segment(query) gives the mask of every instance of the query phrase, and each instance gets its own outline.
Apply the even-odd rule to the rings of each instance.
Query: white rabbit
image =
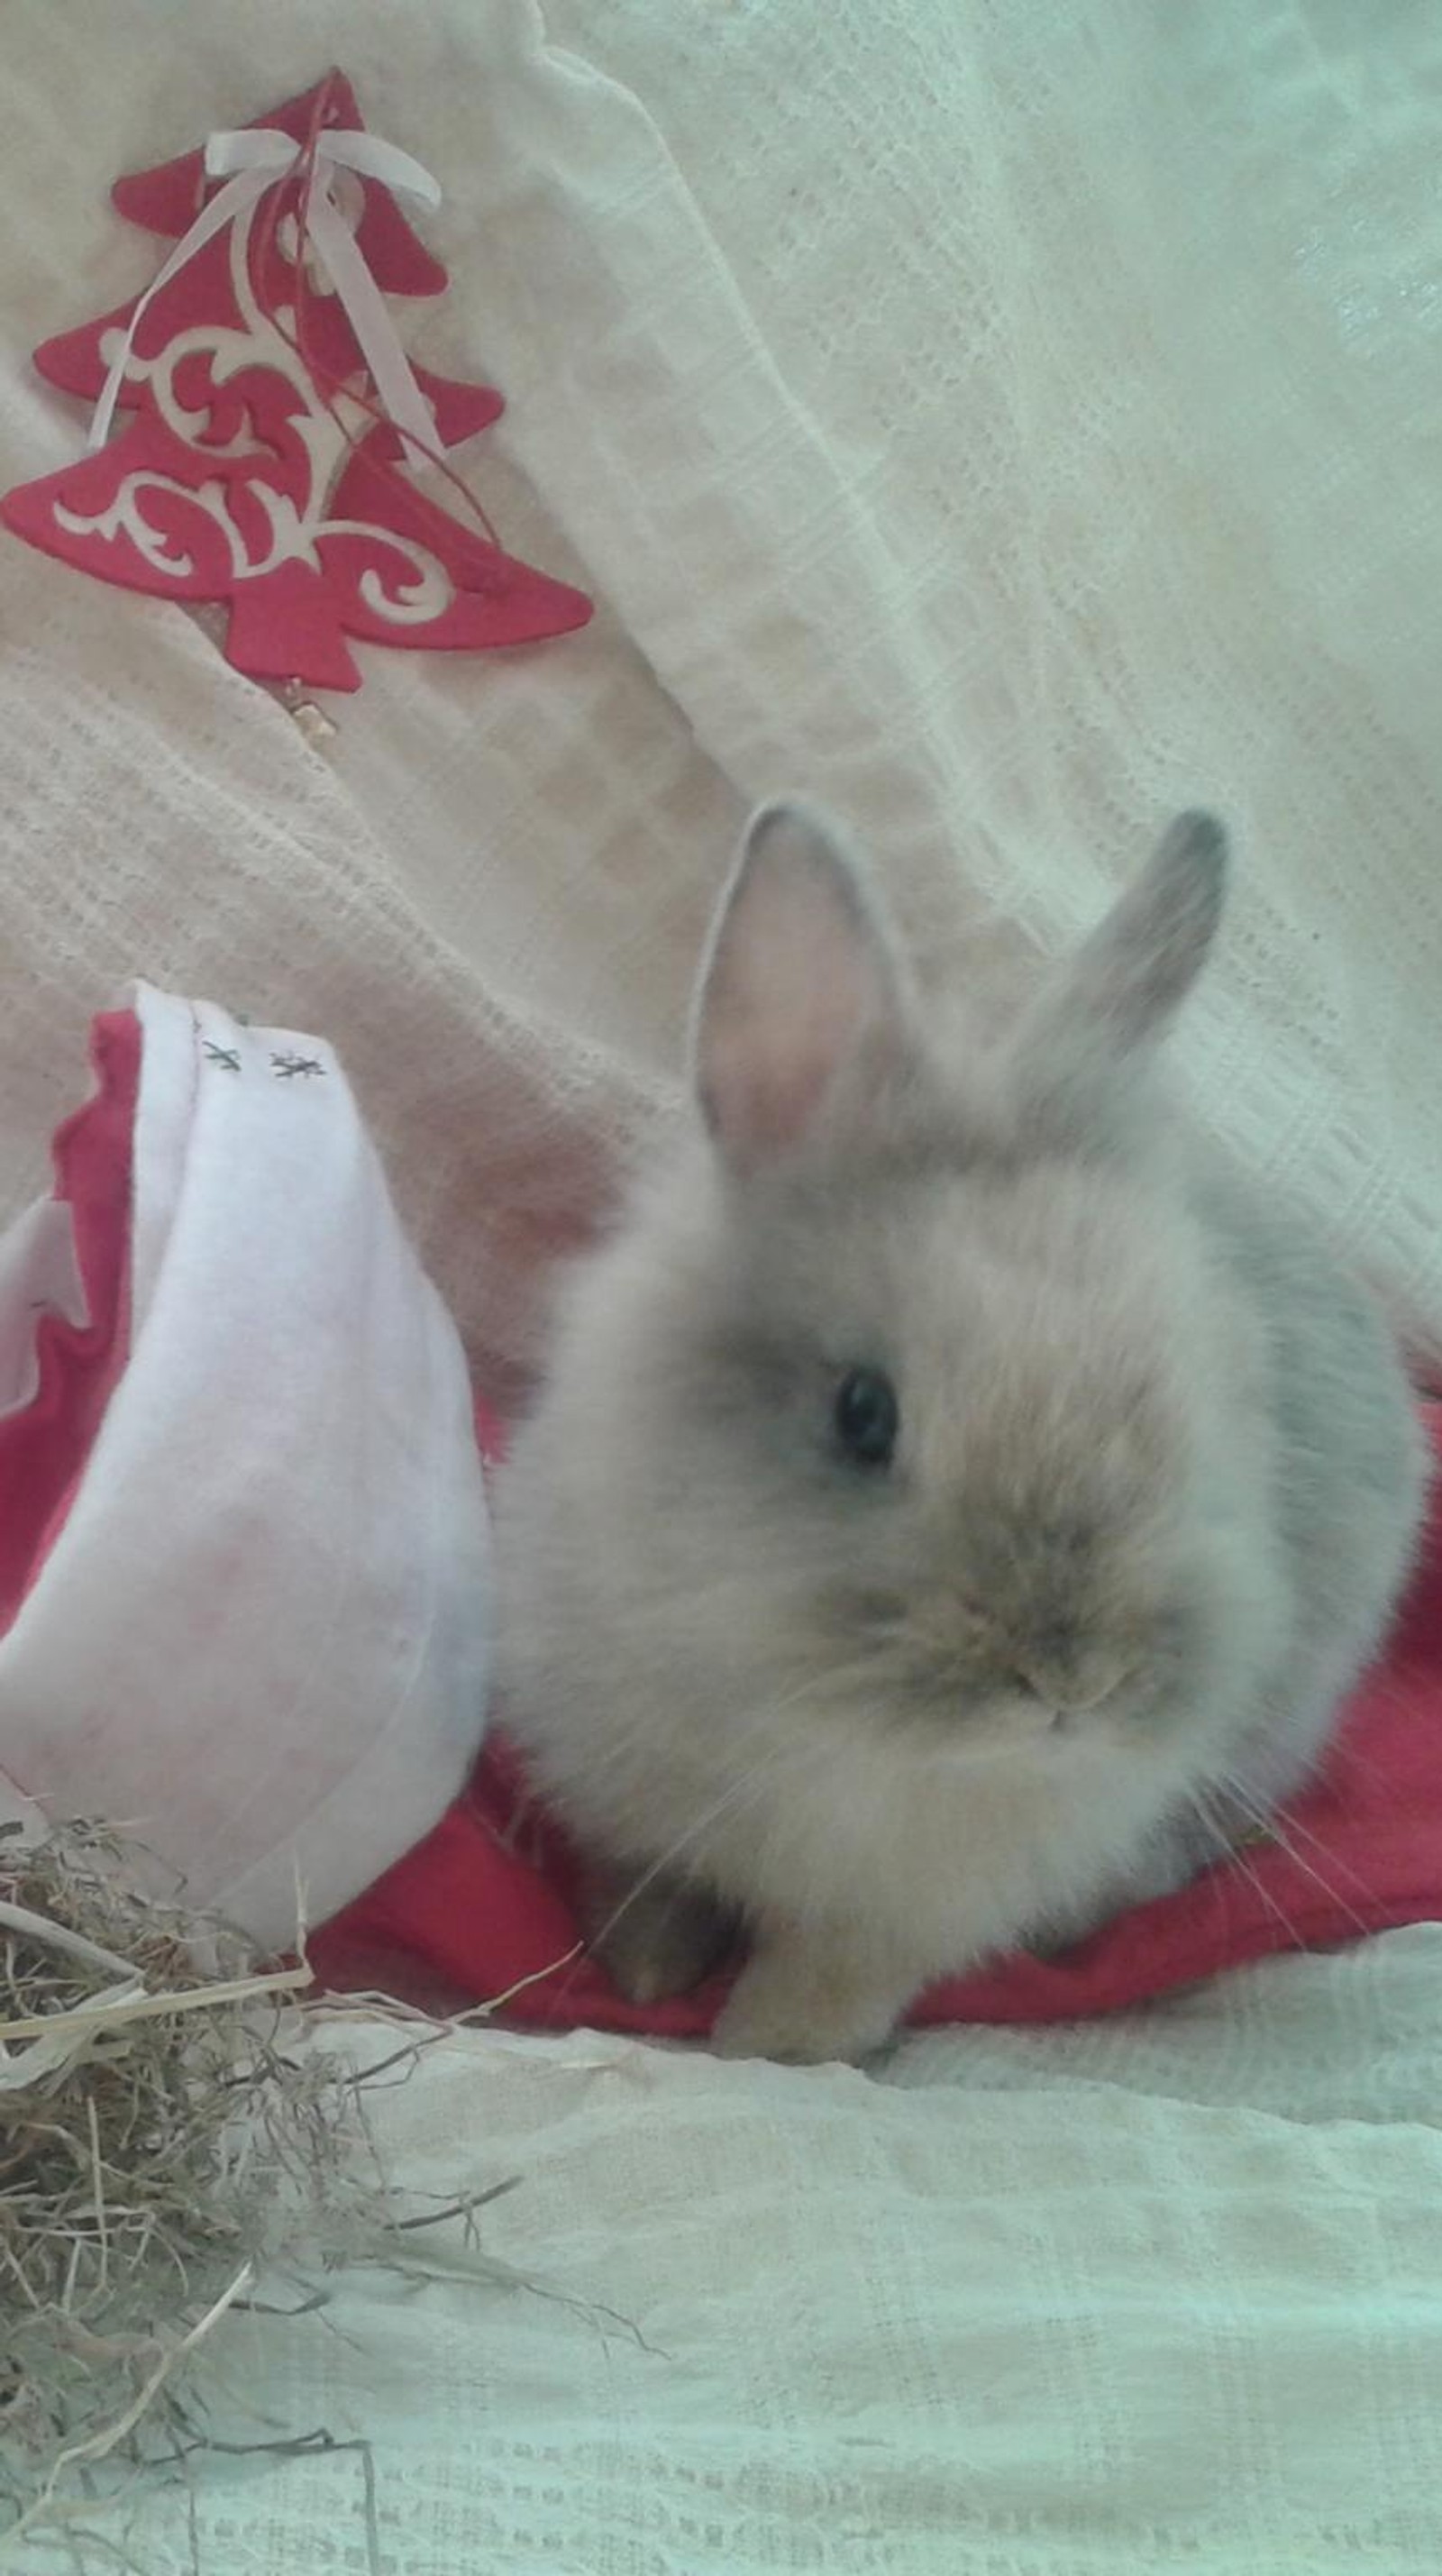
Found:
[[[755,817],[714,927],[695,1006],[695,1130],[568,1285],[548,1380],[499,1483],[501,1658],[507,1717],[539,1784],[600,1868],[612,1970],[640,1996],[693,1982],[736,1922],[751,1948],[716,2034],[725,2051],[811,2060],[871,2051],[927,1982],[1021,1941],[1054,1938],[1179,1881],[1298,1786],[1323,1748],[1341,1698],[1378,1645],[1413,1551],[1423,1495],[1423,1448],[1401,1365],[1380,1316],[1311,1232],[1239,1171],[1172,1106],[1155,1063],[1161,1039],[1206,959],[1223,907],[1226,841],[1210,817],[1185,816],[1091,938],[1017,1010],[922,1000],[865,867],[821,813],[781,803]]]

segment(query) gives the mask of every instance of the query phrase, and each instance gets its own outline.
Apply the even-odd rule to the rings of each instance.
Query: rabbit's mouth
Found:
[[[1053,1729],[1065,1732],[1103,1713],[1118,1714],[1135,1702],[1143,1676],[1140,1657],[1122,1650],[1102,1647],[1088,1651],[1068,1652],[1054,1661],[1044,1655],[1019,1657],[1014,1677],[1015,1686],[1035,1699],[1048,1712]]]
[[[898,1726],[953,1748],[996,1749],[1115,1733],[1145,1719],[1156,1699],[1156,1681],[1140,1641],[1095,1642],[1056,1627],[1015,1644],[978,1608],[952,1602],[941,1614],[882,1590],[846,1602],[844,1662],[838,1664],[837,1680],[876,1713],[891,1712]]]

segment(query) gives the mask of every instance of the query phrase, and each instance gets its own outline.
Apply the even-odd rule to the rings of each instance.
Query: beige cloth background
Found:
[[[374,124],[438,172],[453,292],[413,323],[422,354],[501,384],[511,410],[469,461],[507,540],[599,598],[585,636],[502,664],[366,653],[366,686],[322,755],[177,612],[106,591],[6,543],[0,561],[0,1207],[35,1185],[91,1009],[131,971],[329,1036],[347,1057],[424,1248],[494,1385],[535,1358],[537,1263],[589,1220],[631,1140],[673,1102],[680,1021],[697,933],[747,800],[794,782],[828,794],[874,834],[907,917],[936,942],[997,901],[1054,944],[1090,915],[1171,805],[1205,796],[1235,817],[1245,863],[1227,954],[1185,1042],[1209,1115],[1442,1331],[1442,1168],[1436,1146],[1442,598],[1442,204],[1435,181],[1442,15],[1414,0],[1215,0],[1207,9],[1113,0],[553,0],[545,26],[523,0],[0,0],[7,145],[0,157],[0,475],[40,473],[77,449],[78,421],[25,372],[29,344],[141,284],[154,254],[106,212],[107,180],[253,115],[339,58]],[[235,2326],[228,2357],[259,2403],[375,2443],[385,2576],[872,2576],[1162,2576],[1194,2561],[1215,2576],[1430,2576],[1442,2559],[1436,2456],[1442,2342],[1438,1935],[1423,1929],[1338,1961],[1287,1961],[1162,2014],[1092,2031],[910,2041],[889,2089],[581,2041],[460,2043],[395,2104],[390,2146],[415,2181],[448,2193],[515,2166],[529,2183],[496,2211],[500,2247],[544,2286],[630,2315],[662,2357],[554,2302],[346,2285],[347,2346],[319,2327]],[[207,2570],[365,2569],[354,2454],[206,2484],[198,2522]],[[181,2506],[138,2550],[155,2573],[192,2564]]]
[[[1245,867],[1226,960],[1186,1043],[1212,1117],[1442,1330],[1442,1161],[1435,1148],[1433,1027],[1442,951],[1436,672],[1442,629],[1442,214],[1434,181],[1442,18],[1410,0],[1224,0],[1205,10],[1067,0],[1016,10],[972,0],[555,0],[545,30],[529,0],[3,1],[8,143],[0,167],[9,362],[0,381],[0,473],[13,480],[75,452],[79,423],[26,372],[28,345],[143,281],[154,249],[107,212],[108,178],[257,112],[340,58],[372,122],[438,171],[453,292],[412,317],[417,349],[503,386],[510,413],[470,459],[479,488],[515,548],[593,588],[600,614],[585,636],[503,664],[368,652],[365,687],[322,756],[177,612],[105,590],[6,543],[0,585],[0,878],[7,985],[0,1039],[0,1206],[31,1185],[51,1118],[74,1094],[84,1016],[130,970],[328,1034],[350,1061],[426,1252],[493,1375],[535,1355],[534,1264],[607,1194],[614,1154],[672,1091],[682,1007],[698,929],[748,799],[789,782],[827,793],[873,834],[908,917],[943,938],[968,904],[999,899],[1049,944],[1087,918],[1172,804],[1205,796],[1236,819]]]

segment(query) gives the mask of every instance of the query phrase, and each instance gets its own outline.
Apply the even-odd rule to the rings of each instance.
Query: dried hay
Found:
[[[495,2190],[420,2216],[406,2216],[371,2153],[361,2098],[365,2083],[439,2036],[438,2026],[407,2015],[410,2037],[367,2076],[313,2044],[298,2049],[308,1968],[264,1970],[244,1936],[212,1917],[189,1914],[178,1895],[154,1896],[155,1869],[117,1834],[77,1823],[35,1842],[0,1826],[0,2567],[24,2535],[71,2529],[125,2478],[208,2447],[192,2366],[221,2319],[279,2264],[312,2288],[295,2313],[324,2303],[314,2283],[343,2259],[395,2260],[409,2229],[471,2215]]]

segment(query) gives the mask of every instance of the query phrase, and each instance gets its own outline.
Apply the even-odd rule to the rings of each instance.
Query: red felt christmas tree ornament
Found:
[[[385,298],[436,296],[449,282],[395,201],[435,208],[439,187],[411,157],[364,130],[350,83],[334,70],[319,85],[242,130],[213,133],[203,149],[116,182],[112,200],[126,218],[176,242],[148,289],[121,309],[43,343],[34,360],[48,382],[95,405],[86,458],[0,497],[0,519],[27,542],[100,579],[161,597],[227,607],[226,658],[256,679],[351,691],[362,679],[346,639],[463,651],[537,642],[581,627],[592,613],[587,596],[503,552],[479,505],[442,453],[492,423],[504,406],[498,392],[411,367]],[[447,511],[412,478],[429,466],[460,496],[466,516]]]

